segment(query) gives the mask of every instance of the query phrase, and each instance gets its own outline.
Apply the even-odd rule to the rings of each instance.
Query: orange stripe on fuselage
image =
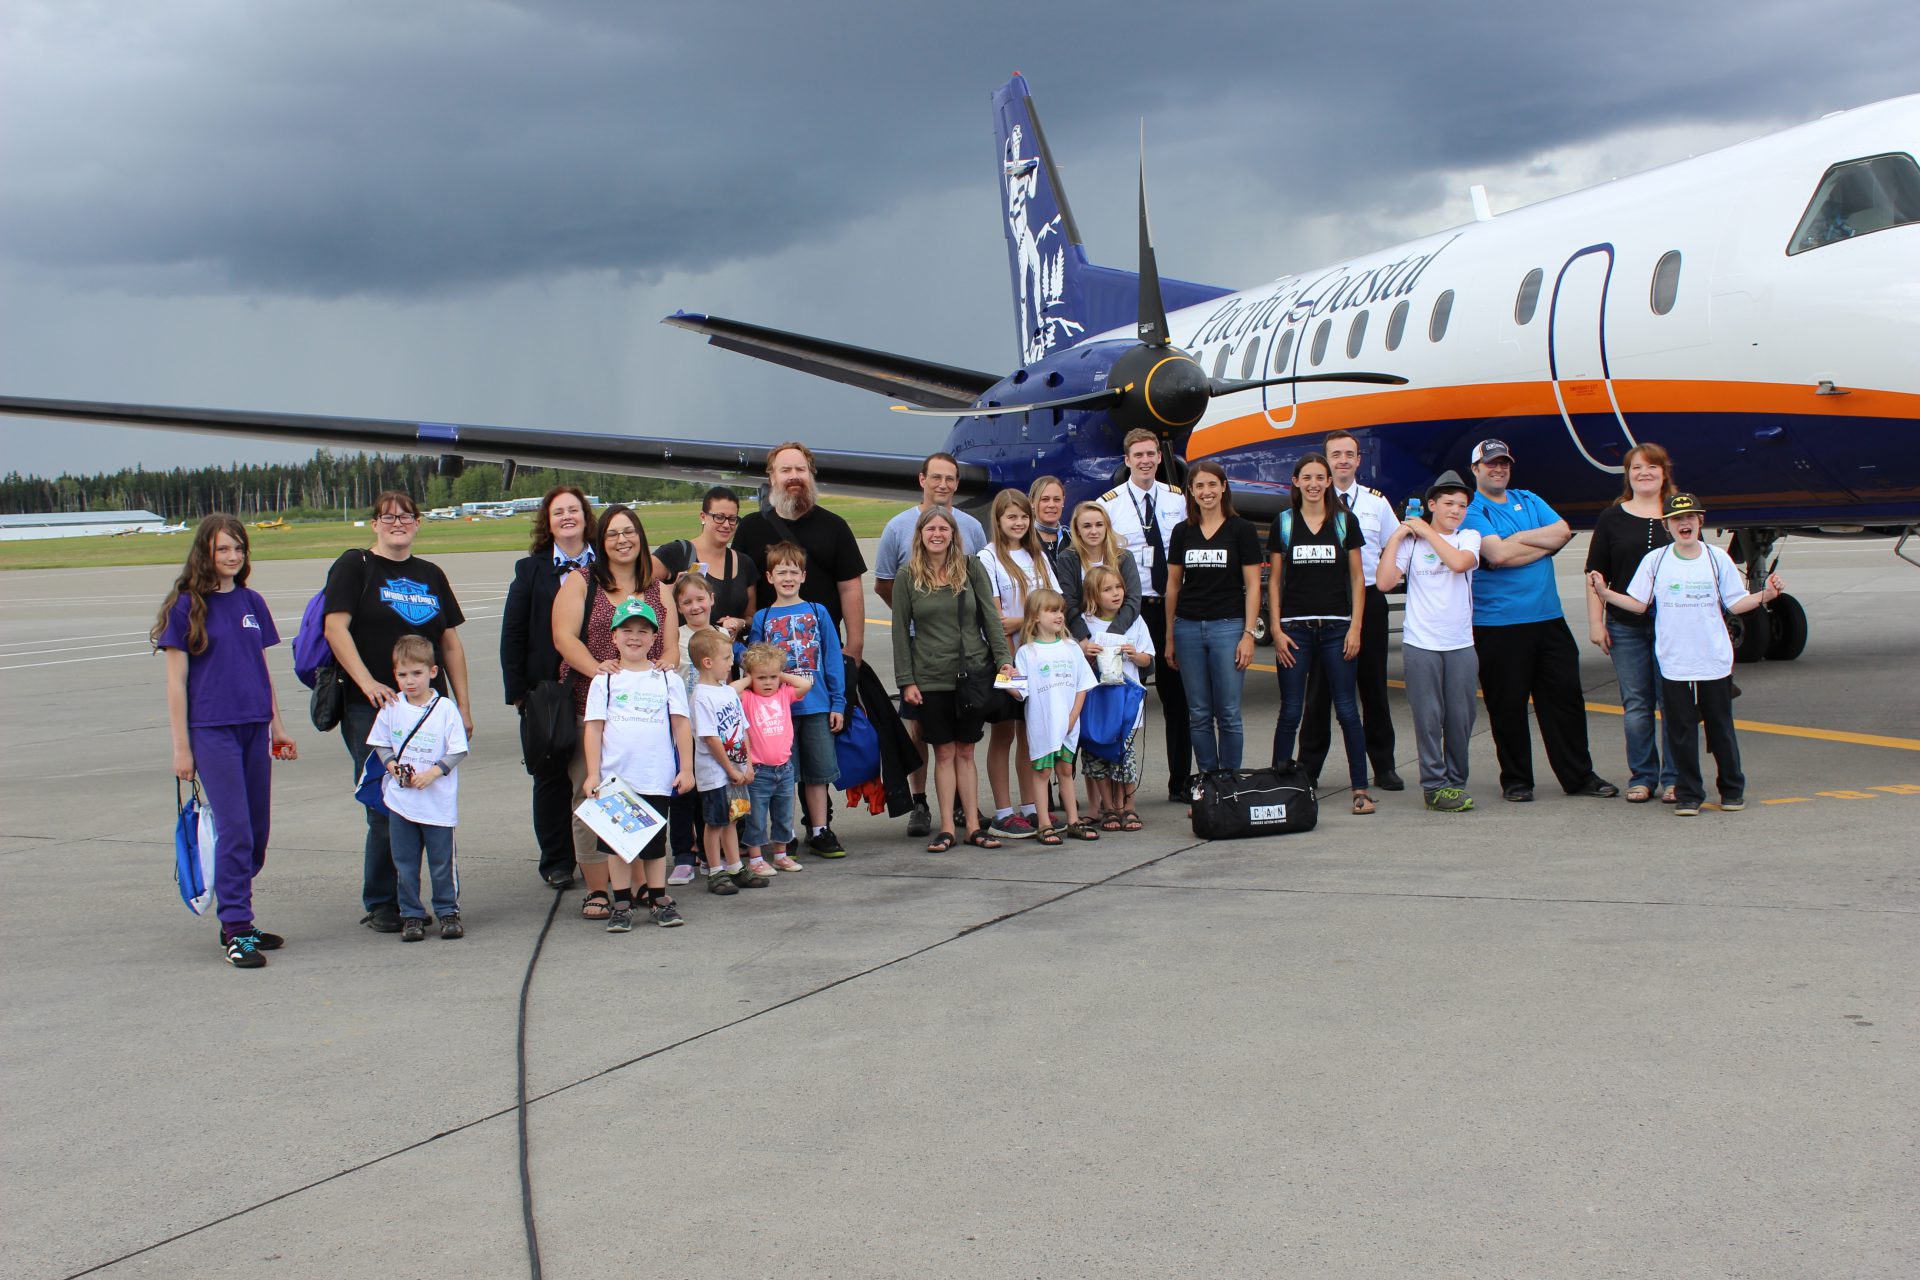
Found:
[[[1282,438],[1336,431],[1448,421],[1560,415],[1551,380],[1387,390],[1304,401],[1293,407],[1291,420],[1275,426],[1262,411],[1206,425],[1194,432],[1186,452],[1190,460]],[[1819,396],[1811,384],[1615,379],[1611,387],[1629,424],[1636,413],[1721,413],[1813,417],[1909,419],[1920,425],[1920,394],[1862,389],[1843,395]]]

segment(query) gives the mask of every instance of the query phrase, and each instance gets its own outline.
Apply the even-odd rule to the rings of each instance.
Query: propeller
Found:
[[[1399,375],[1361,371],[1332,372],[1248,380],[1212,379],[1191,354],[1173,344],[1159,278],[1147,204],[1143,124],[1139,168],[1139,286],[1137,342],[1111,365],[1103,388],[1053,400],[960,410],[963,417],[995,417],[1061,409],[1110,409],[1122,434],[1142,427],[1160,437],[1167,463],[1183,458],[1189,434],[1213,398],[1271,386],[1333,382],[1404,386],[1409,380]],[[953,417],[955,410],[894,405],[893,411],[916,416]]]

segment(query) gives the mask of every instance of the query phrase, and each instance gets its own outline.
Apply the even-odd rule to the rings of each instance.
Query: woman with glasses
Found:
[[[474,735],[466,658],[457,629],[465,620],[447,577],[439,567],[411,554],[419,523],[419,508],[406,492],[385,491],[376,498],[370,520],[375,536],[372,548],[345,551],[330,568],[324,593],[325,633],[335,663],[362,695],[345,697],[339,726],[358,779],[369,749],[367,738],[379,710],[397,699],[391,655],[400,636],[421,635],[433,644],[439,691],[453,696],[469,739]],[[387,811],[365,806],[366,833],[363,870],[363,925],[383,934],[401,931]]]
[[[577,718],[583,723],[592,677],[621,670],[610,625],[615,610],[626,599],[638,597],[651,607],[660,624],[646,658],[657,668],[673,669],[678,657],[678,627],[670,593],[663,592],[641,523],[631,508],[615,503],[602,512],[593,541],[594,556],[588,566],[572,571],[561,585],[552,610],[552,642],[561,659],[560,680],[571,681]],[[605,920],[612,914],[606,851],[589,828],[577,819],[573,821],[574,851],[587,892],[580,912],[585,920]],[[585,776],[584,731],[570,766],[572,810],[582,802]]]
[[[661,582],[670,586],[688,569],[697,569],[708,581],[714,590],[713,621],[737,641],[744,633],[756,607],[756,586],[761,574],[752,559],[730,545],[740,523],[739,500],[733,489],[716,485],[703,495],[699,532],[694,538],[678,540],[660,546],[653,554],[654,571]]]

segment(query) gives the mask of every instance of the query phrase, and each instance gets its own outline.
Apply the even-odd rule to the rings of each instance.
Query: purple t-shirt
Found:
[[[273,698],[263,651],[281,641],[264,599],[250,588],[240,587],[228,593],[214,592],[207,597],[205,651],[189,655],[187,695],[188,725],[198,727],[259,723],[272,720]],[[155,647],[188,651],[190,598],[184,594],[175,604]]]

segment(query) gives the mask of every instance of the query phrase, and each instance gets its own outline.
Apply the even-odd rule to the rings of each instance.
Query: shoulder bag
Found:
[[[988,668],[982,672],[968,669],[965,647],[968,627],[963,596],[968,588],[956,591],[956,610],[960,642],[959,669],[955,676],[956,707],[961,717],[995,723],[1009,716],[1013,709],[1010,695],[994,686],[998,672],[991,667],[991,646],[988,642]],[[979,599],[975,595],[974,628],[985,639],[979,612]]]
[[[579,725],[575,710],[573,682],[577,674],[570,672],[566,680],[552,679],[539,681],[529,691],[521,708],[520,731],[523,753],[523,764],[530,776],[549,776],[565,769],[570,762],[579,741]],[[587,590],[579,639],[585,645],[589,632],[597,584],[589,571],[587,575]]]

